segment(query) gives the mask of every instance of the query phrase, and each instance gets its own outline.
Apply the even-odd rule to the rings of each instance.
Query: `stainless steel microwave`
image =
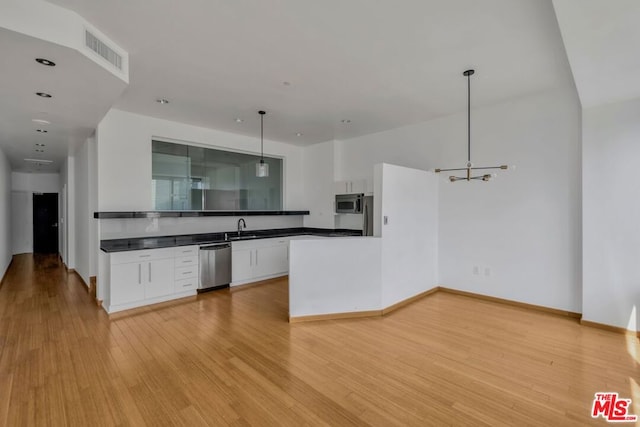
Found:
[[[335,203],[336,213],[361,214],[363,211],[363,204],[364,194],[340,194],[335,196]]]

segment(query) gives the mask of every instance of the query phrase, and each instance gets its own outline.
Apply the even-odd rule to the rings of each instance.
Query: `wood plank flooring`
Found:
[[[633,413],[640,414],[639,371],[635,358],[639,353],[638,339],[579,325],[575,320],[445,293],[433,294],[385,317],[288,324],[287,280],[277,280],[261,285],[214,292],[175,302],[109,316],[95,305],[75,275],[66,273],[56,257],[22,255],[15,257],[0,292],[0,425],[147,426],[344,426],[543,425],[561,426],[606,425],[605,420],[590,418],[592,400],[596,391],[615,391],[634,400]]]

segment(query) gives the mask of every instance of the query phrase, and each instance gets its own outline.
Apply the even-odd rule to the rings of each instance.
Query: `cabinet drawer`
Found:
[[[176,267],[175,270],[175,280],[187,279],[192,278],[196,278],[197,280],[198,274],[198,267],[196,264],[195,266],[181,267]]]
[[[199,261],[197,256],[190,256],[188,257],[177,257],[175,260],[175,266],[176,268],[183,267],[198,265]]]
[[[169,258],[173,258],[174,248],[163,248],[161,249],[157,249],[141,250],[118,252],[110,254],[110,259],[112,264],[119,264],[135,262],[148,261]]]
[[[199,247],[197,246],[182,246],[174,248],[174,255],[176,258],[179,257],[185,257],[198,256]]]
[[[174,292],[177,293],[190,290],[194,290],[197,289],[198,285],[198,278],[197,277],[193,278],[192,278],[176,280],[175,283]]]

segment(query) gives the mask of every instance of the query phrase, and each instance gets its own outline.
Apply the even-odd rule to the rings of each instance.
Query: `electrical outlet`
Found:
[[[485,267],[484,270],[484,274],[486,277],[490,277],[491,275],[491,268],[489,267]]]
[[[479,266],[474,266],[473,269],[473,274],[475,275],[479,275]]]

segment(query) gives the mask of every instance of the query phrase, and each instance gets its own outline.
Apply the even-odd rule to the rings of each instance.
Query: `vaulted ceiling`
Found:
[[[371,2],[364,0],[311,2],[298,0],[184,1],[158,0],[151,3],[144,0],[7,0],[14,8],[29,7],[56,8],[91,24],[129,54],[129,86],[86,57],[50,38],[45,30],[29,35],[15,29],[0,28],[0,42],[9,71],[0,82],[1,148],[7,153],[15,170],[25,167],[23,160],[41,136],[49,139],[54,169],[78,140],[88,137],[109,107],[251,136],[259,135],[258,109],[266,109],[265,138],[303,146],[332,139],[343,139],[407,125],[462,111],[466,106],[466,85],[461,72],[475,67],[472,101],[474,108],[574,84],[551,0],[419,0]],[[50,133],[37,135],[33,119],[51,117]],[[63,28],[45,20],[51,13],[35,17],[29,28]],[[33,60],[41,55],[58,63],[52,70]],[[53,100],[39,99],[33,94],[40,89],[57,93]],[[159,98],[169,99],[169,105],[155,102]]]

